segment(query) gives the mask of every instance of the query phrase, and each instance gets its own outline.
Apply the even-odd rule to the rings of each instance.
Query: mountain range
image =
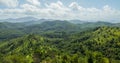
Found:
[[[76,20],[77,21],[72,20],[68,21],[64,20],[56,20],[36,19],[29,17],[32,18],[28,20],[22,18],[19,20],[14,19],[6,21],[0,22],[0,63],[120,63],[120,23],[116,23],[102,22],[101,21],[95,22],[87,22]],[[11,22],[12,20],[15,22]],[[19,21],[17,22],[14,21]]]

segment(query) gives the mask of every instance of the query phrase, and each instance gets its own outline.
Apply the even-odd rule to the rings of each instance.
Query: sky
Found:
[[[116,22],[120,22],[120,0],[0,0],[0,19],[14,18],[29,17],[33,17],[43,19],[43,18],[46,19],[51,19],[68,20],[76,19],[80,20],[97,21],[105,21],[112,22],[112,21]]]

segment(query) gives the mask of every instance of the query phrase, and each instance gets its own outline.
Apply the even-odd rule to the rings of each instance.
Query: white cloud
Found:
[[[62,2],[59,1],[55,3],[45,4],[47,9],[49,9],[50,14],[54,17],[57,18],[62,18],[67,14],[69,14],[67,13],[71,10],[70,9],[64,6]]]
[[[120,16],[119,18],[120,14],[120,10],[116,10],[111,8],[109,5],[105,5],[102,9],[94,8],[85,8],[79,5],[75,2],[74,2],[70,4],[69,7],[69,9],[70,7],[72,11],[70,11],[74,13],[72,14],[74,14],[76,19],[90,20],[100,20],[107,21],[111,20],[116,19],[116,18],[120,20]]]
[[[106,11],[111,10],[111,7],[108,5],[106,5],[102,8]]]
[[[72,2],[69,6],[70,8],[74,10],[78,10],[82,8],[82,7],[79,6],[76,2]]]
[[[58,13],[63,12],[64,14],[65,11],[69,11],[69,8],[65,7],[62,2],[59,1],[55,3],[45,4],[46,8],[49,9],[56,11],[57,13],[60,12]]]
[[[18,17],[23,16],[30,16],[42,18],[58,19],[74,19],[87,20],[91,20],[95,21],[100,20],[105,21],[116,20],[120,20],[120,10],[117,10],[112,8],[108,5],[106,5],[99,9],[100,8],[93,8],[95,7],[90,8],[86,8],[81,6],[77,3],[76,2],[72,2],[69,6],[65,6],[61,1],[57,1],[57,2],[47,4],[46,3],[44,8],[42,8],[39,6],[34,5],[29,3],[23,4],[20,5],[20,8],[10,9],[1,9],[0,12],[0,16],[4,17],[3,16],[4,14],[5,18],[8,14],[9,17],[13,17],[13,16],[17,17],[18,15]]]
[[[20,6],[22,8],[30,11],[38,9],[37,7],[29,4],[24,4]]]
[[[46,4],[46,8],[47,7],[54,9],[61,9],[65,6],[62,4],[63,3],[59,1],[55,3]]]
[[[14,7],[18,6],[18,2],[19,4],[18,0],[0,0],[0,5],[4,5],[8,7]]]
[[[31,4],[36,6],[40,6],[40,1],[38,0],[26,0]]]

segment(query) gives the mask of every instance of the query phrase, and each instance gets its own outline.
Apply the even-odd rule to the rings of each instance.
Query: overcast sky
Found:
[[[120,22],[120,0],[0,0],[0,19],[12,18],[25,17],[29,16],[38,18],[53,19],[62,19],[60,20],[73,19],[87,20],[96,21],[113,21]]]

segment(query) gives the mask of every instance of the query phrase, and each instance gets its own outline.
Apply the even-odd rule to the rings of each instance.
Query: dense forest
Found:
[[[91,22],[79,23],[77,24],[66,21],[44,21],[46,22],[42,22],[35,24],[23,23],[19,23],[1,22],[0,25],[0,63],[120,63],[120,23],[116,23],[98,22]]]

